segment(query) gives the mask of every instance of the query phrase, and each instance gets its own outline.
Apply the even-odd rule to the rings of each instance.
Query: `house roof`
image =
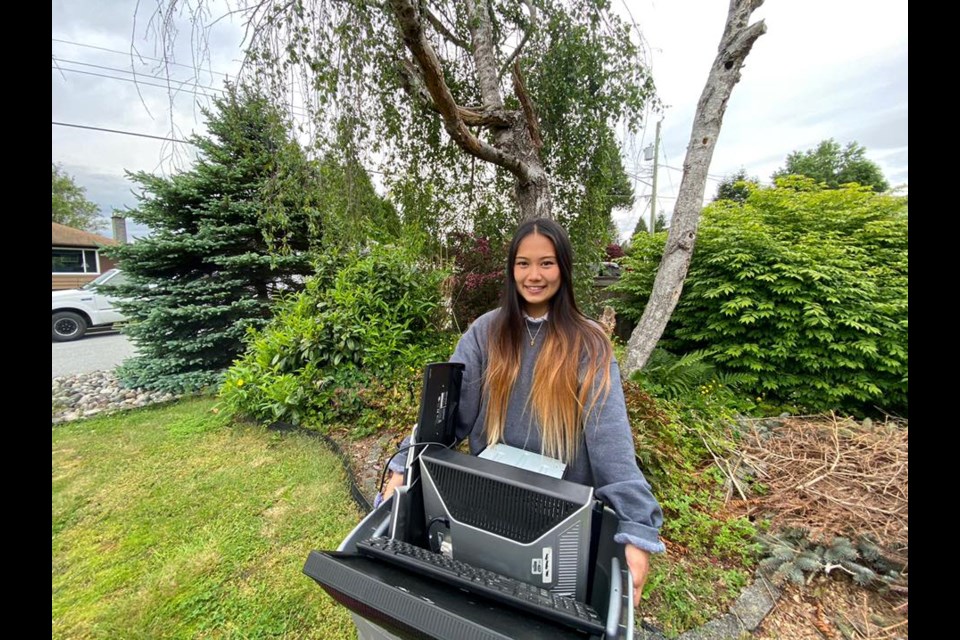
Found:
[[[100,247],[106,245],[117,245],[118,243],[113,239],[93,233],[73,228],[58,223],[52,222],[52,244],[58,246]]]

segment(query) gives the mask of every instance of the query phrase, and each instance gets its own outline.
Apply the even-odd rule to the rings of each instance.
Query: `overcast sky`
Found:
[[[727,106],[704,197],[712,200],[720,179],[742,168],[765,183],[791,151],[812,149],[829,137],[844,145],[853,140],[867,148],[867,157],[880,166],[891,185],[907,184],[907,0],[769,0],[754,13],[753,21],[764,19],[768,31],[755,43]],[[134,21],[135,0],[52,0],[52,161],[60,163],[108,218],[114,209],[137,204],[124,170],[166,174],[173,167],[189,167],[193,147],[143,136],[171,137],[170,104],[174,106],[175,139],[204,131],[202,116],[195,104],[222,87],[223,74],[234,74],[240,68],[242,27],[223,20],[209,33],[210,56],[198,86],[193,84],[190,28],[184,21],[175,66],[168,67],[173,87],[189,79],[174,98],[169,96],[158,49],[150,36],[150,6]],[[725,0],[612,0],[613,5],[633,18],[644,37],[658,92],[667,108],[662,117],[657,196],[658,208],[671,217],[692,125],[693,114],[719,43],[728,5]],[[622,233],[631,233],[640,214],[648,215],[652,161],[644,161],[642,149],[653,143],[657,116],[651,113],[644,131],[624,145],[625,165],[636,177],[637,204],[633,210],[614,213]],[[129,221],[127,230],[136,237],[148,231]],[[137,136],[79,127],[117,130]],[[138,74],[139,85],[132,82],[132,70]],[[139,56],[131,60],[131,46]]]

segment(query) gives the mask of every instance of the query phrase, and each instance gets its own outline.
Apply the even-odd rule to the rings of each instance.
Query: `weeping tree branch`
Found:
[[[523,174],[516,172],[515,195],[524,219],[543,217],[552,218],[552,200],[548,175],[544,169],[540,155],[531,133],[539,128],[532,109],[523,113],[523,117],[518,116],[510,128],[494,129],[493,134],[494,145],[498,148],[508,150],[512,156],[518,158],[523,168]],[[483,103],[489,107],[502,108],[503,100],[500,91],[500,77],[497,68],[489,0],[465,0],[473,47],[473,55],[477,78]]]
[[[408,0],[390,0],[391,7],[396,18],[406,46],[413,56],[427,92],[440,114],[447,132],[458,146],[471,155],[509,170],[522,182],[529,181],[532,177],[529,165],[517,156],[477,138],[469,129],[453,96],[445,82],[439,58],[425,35],[419,11],[415,3]],[[484,106],[492,112],[502,109],[503,105],[498,90],[492,92],[488,83],[484,82],[484,69],[478,68],[481,83]],[[475,41],[474,54],[476,58],[478,46]]]
[[[725,109],[733,89],[741,76],[741,69],[754,43],[767,30],[763,20],[749,24],[752,12],[762,4],[763,0],[730,0],[727,19],[716,57],[699,100],[683,166],[683,175],[666,244],[651,294],[639,323],[629,339],[623,369],[627,377],[644,366],[663,333],[681,294],[694,249],[708,170],[720,130]]]
[[[527,0],[523,0],[526,6],[530,15],[530,26],[525,32],[520,42],[508,58],[501,67],[498,76],[502,78],[507,69],[511,68],[517,58],[523,49],[531,34],[535,27],[537,20],[536,8]]]
[[[515,62],[513,66],[513,82],[514,90],[522,107],[526,121],[531,140],[535,148],[539,151],[543,146],[542,138],[540,133],[539,120],[533,103],[527,90],[520,71],[519,63]]]
[[[429,6],[424,5],[423,8],[425,16],[432,26],[448,41],[464,50],[469,51],[470,47],[469,43],[456,35],[442,23],[438,16],[431,10]]]

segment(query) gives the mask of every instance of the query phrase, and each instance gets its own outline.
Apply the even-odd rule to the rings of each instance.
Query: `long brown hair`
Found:
[[[484,379],[484,391],[488,400],[485,428],[488,446],[502,440],[509,400],[519,371],[525,320],[523,314],[523,301],[515,285],[514,266],[520,242],[528,235],[539,234],[549,239],[553,244],[561,276],[559,289],[549,302],[545,341],[534,368],[532,388],[527,401],[541,425],[542,453],[570,463],[578,452],[586,414],[599,402],[605,402],[610,388],[611,343],[599,326],[581,313],[575,302],[572,284],[572,249],[568,236],[560,225],[549,219],[527,220],[519,226],[509,247],[500,311],[491,325],[488,352],[488,363]]]

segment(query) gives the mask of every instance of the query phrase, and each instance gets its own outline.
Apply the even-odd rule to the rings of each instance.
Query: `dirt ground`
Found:
[[[752,635],[758,640],[906,640],[908,636],[908,605],[905,585],[885,592],[858,586],[847,575],[835,570],[830,575],[818,574],[801,587],[792,584],[784,587],[783,595]],[[386,459],[397,447],[404,434],[380,434],[357,440],[350,440],[342,433],[332,435],[348,458],[361,492],[372,504]],[[805,422],[791,418],[779,432],[778,446],[795,453],[815,439],[810,435],[820,430],[828,444],[832,439],[834,451],[843,453],[843,459],[854,460],[858,452],[842,447],[865,447],[861,428],[848,424],[840,425],[857,433],[855,438],[837,438],[837,422],[816,418]],[[826,510],[836,508],[836,504],[827,499],[819,513],[816,501],[809,501],[804,515],[818,522],[837,515]],[[866,437],[873,461],[881,443],[889,440],[881,432],[875,437]],[[773,504],[791,500],[784,490],[777,490],[764,498]],[[763,444],[758,440],[748,452],[756,456]],[[796,457],[798,465],[806,462],[807,457],[816,462],[816,455]],[[849,489],[839,484],[835,489],[849,493]],[[823,455],[828,463],[834,455],[828,452]],[[869,503],[860,501],[860,508]],[[838,465],[834,462],[831,468],[836,470]]]
[[[784,594],[752,635],[759,640],[895,640],[908,638],[907,600],[889,595],[882,595],[875,590],[858,587],[847,576],[819,576],[803,588],[792,585],[784,589]]]

